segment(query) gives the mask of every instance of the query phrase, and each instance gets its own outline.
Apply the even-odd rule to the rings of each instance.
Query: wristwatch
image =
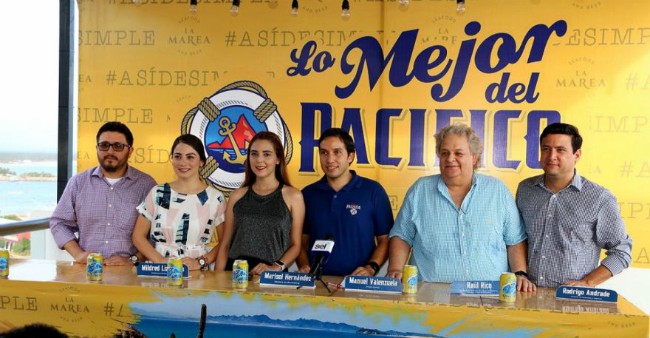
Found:
[[[526,278],[528,278],[528,274],[525,272],[520,270],[521,271],[519,271],[513,273],[517,276],[522,276]]]
[[[369,261],[366,265],[371,267],[373,269],[375,276],[380,269],[380,268],[379,264],[373,261]]]
[[[130,255],[130,260],[133,265],[138,265],[139,261],[139,259],[137,255],[132,255],[131,257]]]
[[[202,257],[197,258],[197,262],[199,263],[201,271],[202,270],[206,270],[208,265],[207,262],[206,258],[204,256],[200,256]]]
[[[284,271],[285,269],[286,268],[284,263],[280,260],[276,260],[274,263],[274,264],[279,266],[280,267],[280,271]]]

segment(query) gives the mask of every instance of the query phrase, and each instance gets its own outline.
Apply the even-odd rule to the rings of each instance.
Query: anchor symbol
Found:
[[[239,164],[243,165],[245,161],[246,157],[242,152],[234,138],[233,133],[236,128],[236,124],[231,122],[230,118],[223,116],[219,121],[219,126],[222,128],[218,132],[220,135],[228,137],[235,153],[233,158],[233,155],[229,155],[225,150],[223,154],[223,159],[232,164]]]

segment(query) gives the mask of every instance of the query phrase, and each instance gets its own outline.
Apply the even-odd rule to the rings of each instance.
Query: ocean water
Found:
[[[205,326],[204,337],[236,337],[240,338],[271,337],[311,338],[321,336],[334,338],[369,337],[404,337],[437,338],[437,335],[390,331],[381,331],[373,329],[367,329],[344,323],[325,322],[314,319],[304,319],[290,320],[272,319],[264,314],[248,316],[207,316]],[[178,337],[196,337],[198,332],[198,320],[194,322],[190,320],[175,320],[168,317],[162,317],[158,314],[145,314],[140,316],[140,321],[131,327],[149,337],[169,337],[173,332]]]
[[[16,214],[29,216],[34,211],[53,211],[56,205],[57,181],[0,181],[0,215]]]
[[[57,172],[57,161],[40,161],[36,162],[30,161],[19,161],[17,162],[0,162],[0,167],[9,169],[14,172],[18,175],[23,174],[29,172],[41,172],[51,174],[56,176]]]
[[[204,331],[204,337],[222,337],[255,338],[263,337],[274,338],[312,338],[320,336],[322,337],[325,332],[306,329],[290,329],[282,327],[252,326],[217,324],[207,324]],[[160,337],[170,337],[172,332],[177,337],[196,337],[198,332],[198,324],[181,321],[166,321],[162,322],[158,320],[144,320],[134,327],[151,338]],[[342,332],[327,332],[326,337],[335,338],[368,337],[368,335]]]
[[[14,181],[0,181],[0,215],[5,215],[16,214],[29,216],[34,211],[52,211],[56,205],[57,181],[24,181],[16,180]],[[0,167],[9,169],[18,175],[30,172],[42,172],[56,175],[56,162],[31,162],[27,161],[18,163],[0,163]]]
[[[312,338],[316,337],[343,338],[394,337],[435,337],[432,335],[425,335],[397,334],[389,332],[378,332],[371,330],[361,330],[354,332],[333,330],[324,328],[303,328],[282,326],[264,325],[237,325],[221,323],[206,323],[204,331],[204,337],[222,337],[255,338],[263,337],[268,338]],[[160,337],[163,338],[170,337],[173,332],[176,337],[196,337],[198,333],[198,323],[183,321],[173,321],[167,320],[163,321],[152,318],[143,317],[140,322],[134,325],[133,327],[150,338]]]

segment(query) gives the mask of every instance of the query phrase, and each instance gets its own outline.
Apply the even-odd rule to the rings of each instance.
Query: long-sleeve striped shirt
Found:
[[[516,196],[517,205],[523,218],[528,236],[528,256],[529,268],[528,273],[531,280],[539,286],[546,287],[556,287],[568,280],[580,280],[599,266],[601,249],[605,249],[607,257],[600,263],[616,275],[629,266],[631,259],[631,249],[632,241],[626,232],[616,199],[608,190],[575,173],[572,183],[561,191],[554,193],[544,186],[544,175],[528,178],[520,183]]]
[[[72,240],[78,240],[81,250],[100,253],[106,258],[116,255],[127,257],[136,252],[131,236],[138,214],[136,207],[143,201],[147,194],[155,185],[155,181],[148,175],[134,168],[129,166],[124,176],[119,181],[112,185],[105,179],[99,167],[92,168],[76,175],[69,180],[63,193],[50,219],[50,229],[57,245],[61,248],[68,242]],[[74,235],[78,231],[78,239]]]

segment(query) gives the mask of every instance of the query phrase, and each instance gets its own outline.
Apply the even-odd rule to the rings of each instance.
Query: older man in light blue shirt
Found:
[[[514,200],[508,188],[498,179],[475,173],[480,161],[481,142],[472,129],[465,125],[453,125],[442,129],[436,136],[437,152],[440,159],[440,174],[419,178],[407,193],[390,235],[389,264],[387,276],[400,279],[411,249],[410,264],[418,266],[421,280],[431,282],[473,281],[480,280],[498,280],[501,272],[512,271],[517,274],[517,289],[523,291],[534,291],[537,287],[527,279],[526,256],[526,234]]]

